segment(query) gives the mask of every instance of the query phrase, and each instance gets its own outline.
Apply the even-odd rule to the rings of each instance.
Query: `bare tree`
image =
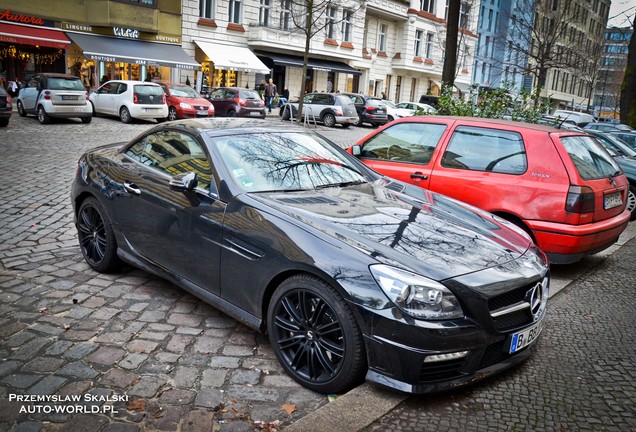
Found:
[[[621,122],[630,126],[636,128],[636,38],[633,33],[629,44],[627,65],[621,91],[620,106]],[[635,14],[632,28],[636,27],[636,16]]]
[[[352,15],[365,6],[367,0],[287,0],[287,5],[289,9],[294,31],[302,33],[305,37],[305,43],[302,76],[304,88],[304,82],[307,72],[311,40],[320,33],[326,30],[331,31],[346,18],[343,13],[337,14],[334,12],[344,9],[352,12]],[[302,87],[301,89],[301,97],[299,103],[298,109],[299,117],[302,112],[303,106]]]
[[[593,101],[593,97],[596,86],[602,75],[603,58],[602,54],[604,43],[603,33],[588,39],[578,51],[574,51],[575,55],[575,63],[570,69],[573,74],[579,76],[582,82],[587,85],[587,95],[588,101],[587,110],[590,111]]]
[[[579,44],[582,32],[577,33],[576,37],[569,37],[572,33],[577,31],[574,24],[582,20],[581,9],[573,6],[571,1],[537,0],[531,11],[522,11],[518,14],[511,15],[511,23],[512,33],[516,37],[508,40],[510,49],[528,60],[527,73],[535,78],[536,85],[535,90],[538,95],[545,85],[548,71],[553,68],[570,69],[575,62],[573,58],[574,52],[580,48]],[[538,103],[537,97],[534,103]]]

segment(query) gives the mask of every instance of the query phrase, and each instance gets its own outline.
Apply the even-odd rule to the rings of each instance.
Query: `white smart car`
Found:
[[[168,108],[164,91],[157,83],[127,80],[112,80],[105,83],[89,96],[94,115],[107,115],[118,116],[123,123],[130,123],[133,118],[147,120],[155,119],[159,122],[164,121],[168,116]]]

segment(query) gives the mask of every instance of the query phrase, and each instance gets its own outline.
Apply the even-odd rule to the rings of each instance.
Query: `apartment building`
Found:
[[[201,73],[196,76],[197,85],[202,88],[226,85],[254,88],[271,77],[279,89],[288,88],[293,97],[309,91],[344,91],[360,92],[379,96],[384,92],[388,98],[397,101],[418,100],[422,94],[438,94],[444,55],[447,3],[443,0],[368,0],[364,5],[351,1],[335,2],[327,9],[319,22],[322,29],[311,38],[307,75],[301,76],[306,35],[294,25],[294,18],[299,19],[291,0],[183,0],[183,48],[202,65]],[[459,89],[469,87],[476,40],[477,10],[465,1],[462,6],[458,69],[456,84]]]

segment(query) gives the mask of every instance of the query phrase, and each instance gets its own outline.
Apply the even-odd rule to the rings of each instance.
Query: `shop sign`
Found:
[[[12,13],[9,9],[6,10],[0,10],[0,21],[11,22],[16,23],[33,25],[40,26],[52,27],[54,26],[52,21],[31,15],[26,15],[18,13]]]
[[[108,62],[115,62],[117,58],[113,57],[100,55],[90,55],[89,59],[94,60]]]
[[[132,39],[139,39],[140,33],[138,30],[124,28],[118,27],[113,27],[113,31],[116,36]]]
[[[69,23],[63,22],[60,27],[64,30],[70,31],[87,32],[93,32],[92,26],[79,24]]]
[[[195,68],[195,66],[193,65],[176,63],[171,66],[173,67],[181,69],[194,70]],[[198,67],[197,68],[198,70]]]

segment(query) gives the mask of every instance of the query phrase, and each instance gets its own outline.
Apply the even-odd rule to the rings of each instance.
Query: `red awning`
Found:
[[[37,28],[3,23],[0,23],[0,43],[22,44],[43,46],[61,49],[65,48],[71,43],[63,32],[41,28]]]

